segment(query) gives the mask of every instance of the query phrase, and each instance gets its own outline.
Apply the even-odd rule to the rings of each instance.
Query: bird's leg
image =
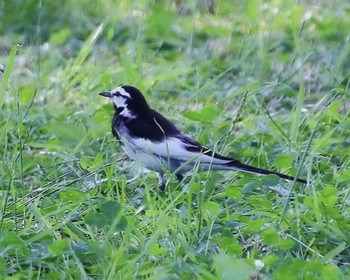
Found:
[[[181,174],[175,174],[176,177],[179,182],[180,183],[184,178],[185,177]]]
[[[135,177],[134,175],[134,177],[127,180],[126,183],[129,184],[133,183],[140,178],[140,174],[143,172],[139,171]]]
[[[157,174],[159,189],[162,191],[166,190],[165,189],[165,185],[164,174],[160,173],[155,173]]]
[[[160,173],[156,173],[157,175],[159,187],[160,190],[163,191],[165,190],[165,187],[166,183],[164,179],[164,174]],[[184,176],[180,174],[175,174],[176,177],[179,182],[181,182],[184,178]]]

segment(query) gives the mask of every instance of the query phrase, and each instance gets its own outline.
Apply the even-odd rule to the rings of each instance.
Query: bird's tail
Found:
[[[237,160],[233,160],[226,164],[229,167],[235,170],[248,172],[253,173],[262,174],[266,175],[273,174],[279,176],[280,178],[287,179],[287,180],[294,181],[294,180],[301,183],[306,184],[307,182],[306,180],[298,178],[270,170],[254,167],[247,164],[245,164]]]

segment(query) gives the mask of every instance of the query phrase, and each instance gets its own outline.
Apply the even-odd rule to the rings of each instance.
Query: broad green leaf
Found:
[[[341,279],[340,272],[337,266],[331,263],[327,264],[325,264],[322,269],[322,273],[323,279],[332,280],[336,280]]]
[[[209,201],[203,205],[203,209],[205,209],[209,215],[209,216],[213,217],[218,215],[220,212],[222,208],[219,204],[213,201]]]
[[[93,165],[94,169],[95,169],[101,166],[101,165],[103,161],[103,154],[101,153],[97,153],[94,158]]]
[[[245,233],[255,233],[261,230],[261,229],[266,222],[265,220],[261,219],[257,219],[253,220],[249,220],[247,223],[247,227],[243,229]]]
[[[88,169],[90,165],[90,158],[87,156],[85,155],[81,157],[80,162],[80,166],[84,169]]]
[[[277,246],[281,249],[288,250],[294,247],[295,243],[293,240],[289,239],[280,239],[280,240]]]
[[[70,248],[70,241],[66,239],[60,239],[55,241],[54,242],[54,243],[48,247],[48,251],[53,254],[55,254],[61,256],[64,252],[65,251]]]
[[[239,243],[235,237],[230,237],[225,236],[218,238],[214,239],[214,240],[220,247],[221,251],[231,255],[240,256],[242,255],[243,251],[242,245]]]
[[[129,220],[124,214],[119,220],[117,225],[115,229],[117,231],[124,231],[127,227],[129,223]]]
[[[11,248],[17,248],[23,246],[24,244],[23,240],[16,234],[11,232],[1,232],[0,235],[0,250]]]
[[[233,256],[226,255],[220,254],[222,255],[218,255],[214,256],[214,266],[218,279],[223,280],[245,280],[250,279],[250,278],[254,272],[254,271],[253,267],[249,265],[242,259],[238,259],[231,257]]]
[[[189,119],[197,121],[199,121],[202,123],[210,124],[211,123],[219,116],[220,112],[218,109],[213,106],[205,106],[207,107],[203,107],[200,111],[186,111],[182,114]]]
[[[84,220],[88,225],[92,227],[96,227],[98,229],[103,229],[107,222],[106,217],[98,212],[93,211],[89,213],[84,217]]]
[[[59,32],[53,33],[51,34],[50,38],[50,42],[54,44],[55,45],[61,45],[65,43],[71,34],[71,30],[68,28],[63,28],[58,31]]]
[[[274,166],[278,169],[286,169],[293,165],[293,156],[290,154],[281,154],[275,159],[274,164]]]
[[[62,203],[69,202],[74,202],[76,203],[87,200],[89,195],[83,191],[71,189],[66,190],[62,191],[61,191],[59,195],[60,200]]]
[[[22,103],[27,104],[31,102],[34,96],[36,89],[34,87],[28,86],[24,86],[26,87],[21,87],[19,91],[19,98],[21,102]]]
[[[154,243],[151,248],[150,250],[150,254],[153,255],[160,255],[165,254],[168,250],[167,248],[161,247],[158,243]]]
[[[197,193],[203,188],[201,184],[197,182],[193,181],[191,181],[189,187],[191,191],[191,192],[196,193]]]
[[[270,227],[270,228],[267,229],[259,234],[261,235],[263,239],[266,244],[275,245],[277,245],[279,243],[280,239],[279,235],[276,233],[274,229]]]
[[[103,202],[100,207],[101,211],[101,215],[103,215],[107,221],[108,221],[112,222],[119,214],[122,208],[120,203],[119,202],[110,200],[110,201]]]
[[[270,266],[274,264],[279,262],[280,261],[280,257],[279,257],[276,255],[270,255],[268,256],[263,259],[263,263],[267,266]]]
[[[262,176],[261,180],[264,187],[265,186],[274,186],[278,184],[280,180],[279,176],[278,176],[274,174],[269,174],[271,175]]]
[[[235,200],[237,200],[241,198],[242,197],[242,193],[243,193],[241,188],[237,187],[234,186],[234,185],[230,185],[226,187],[225,191],[225,195]]]

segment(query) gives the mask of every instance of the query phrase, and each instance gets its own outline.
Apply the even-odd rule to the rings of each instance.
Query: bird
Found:
[[[199,170],[230,170],[267,175],[272,174],[276,175],[283,179],[299,182],[306,185],[306,180],[281,173],[271,170],[255,167],[244,163],[237,159],[222,155],[209,148],[202,145],[187,135],[181,132],[174,124],[161,114],[150,107],[141,91],[134,86],[126,85],[121,85],[110,91],[100,92],[99,95],[109,98],[112,101],[115,111],[112,121],[112,133],[117,140],[121,145],[129,158],[141,164],[145,169],[153,171],[157,174],[159,187],[161,191],[165,191],[165,174],[167,170],[176,175],[177,179],[181,181],[185,173],[198,166]]]

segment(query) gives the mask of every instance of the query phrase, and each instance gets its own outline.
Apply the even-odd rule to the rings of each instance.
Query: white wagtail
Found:
[[[128,85],[124,85],[116,88],[111,91],[99,93],[100,95],[111,99],[115,109],[115,114],[112,121],[112,132],[123,148],[126,153],[132,160],[139,161],[143,167],[156,172],[158,177],[159,186],[162,191],[165,187],[164,174],[166,169],[175,174],[180,181],[183,177],[182,173],[192,170],[197,164],[200,170],[234,170],[268,175],[269,174],[274,174],[284,179],[297,181],[306,184],[306,180],[297,178],[270,170],[254,167],[243,163],[235,159],[221,155],[203,146],[188,136],[182,133],[171,122],[158,112],[150,108],[143,95],[137,88]]]

